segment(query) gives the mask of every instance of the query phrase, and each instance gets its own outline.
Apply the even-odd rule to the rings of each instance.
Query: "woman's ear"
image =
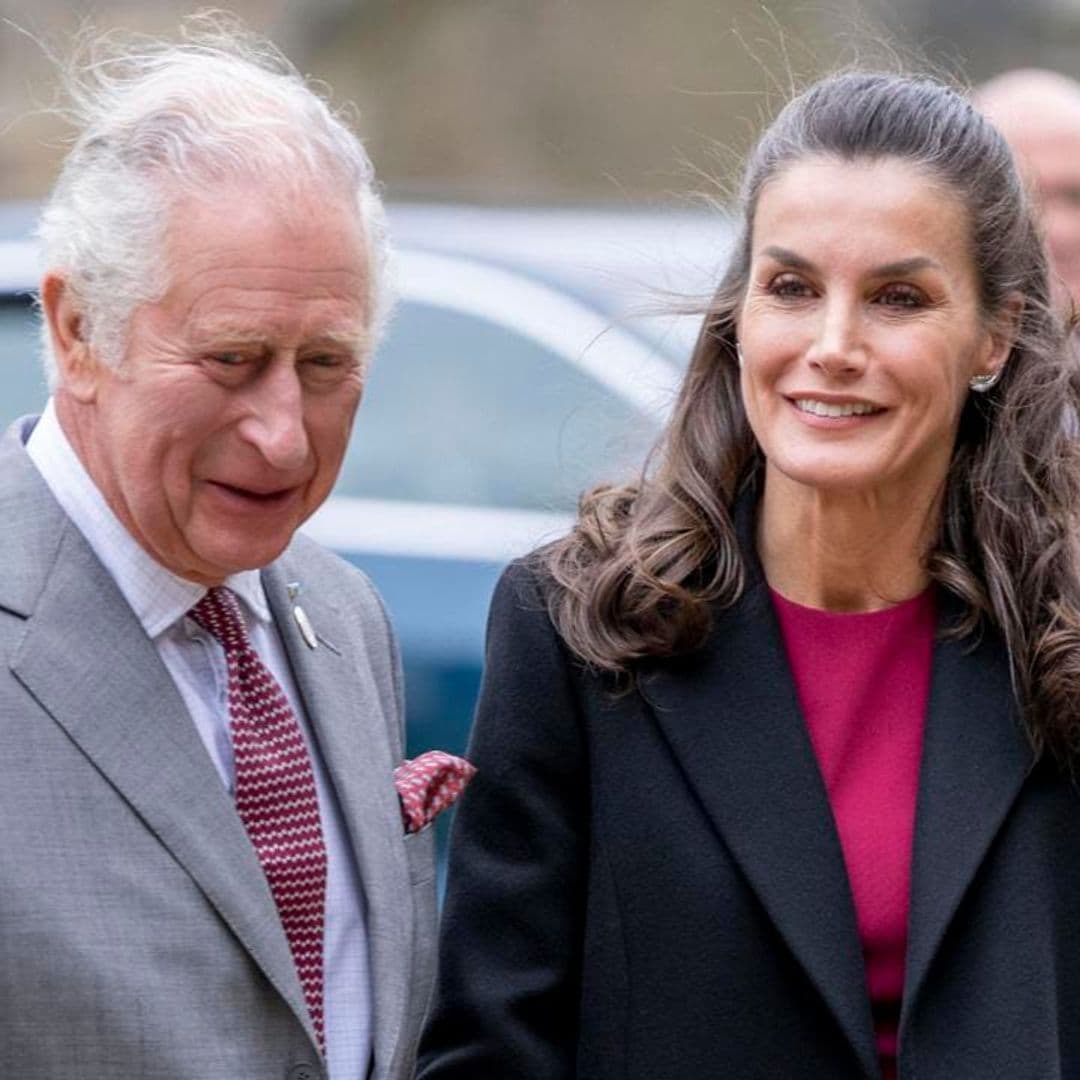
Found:
[[[1018,292],[1013,292],[1006,297],[1001,307],[991,320],[988,330],[987,342],[973,375],[985,377],[998,374],[1006,362],[1017,339],[1024,307],[1024,297]]]
[[[81,402],[90,404],[96,396],[100,367],[86,339],[86,323],[81,308],[65,276],[61,272],[51,271],[44,276],[40,291],[42,309],[49,332],[56,365],[59,385]]]

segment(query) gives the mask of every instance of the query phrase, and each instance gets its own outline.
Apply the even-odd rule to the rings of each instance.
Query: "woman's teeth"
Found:
[[[799,410],[819,416],[836,418],[857,415],[865,415],[881,411],[879,407],[868,403],[830,403],[809,399],[797,399],[794,403]]]

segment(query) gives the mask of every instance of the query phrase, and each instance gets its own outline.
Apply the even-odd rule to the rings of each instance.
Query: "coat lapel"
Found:
[[[27,564],[26,552],[32,553],[36,567],[22,579],[22,587],[8,594],[11,607],[28,617],[25,634],[11,662],[12,672],[189,874],[309,1031],[310,1024],[288,945],[258,859],[173,682],[156,651],[111,578],[34,474],[32,481],[42,489],[34,502],[36,513],[11,522],[3,546]]]
[[[313,565],[287,555],[263,573],[264,585],[273,615],[284,642],[309,719],[337,795],[356,859],[365,900],[373,1002],[375,1067],[372,1080],[382,1080],[388,1073],[406,1014],[412,927],[411,895],[400,808],[391,773],[396,765],[387,733],[399,722],[380,698],[362,637],[335,605],[330,584],[322,590]],[[303,584],[299,600],[320,642],[314,650],[303,639],[286,586],[295,580]]]
[[[784,940],[834,1014],[869,1077],[879,1075],[862,955],[847,874],[826,791],[802,717],[768,589],[755,572],[735,607],[718,612],[709,644],[698,653],[677,662],[668,661],[640,681],[641,688],[690,784]]]
[[[904,1001],[901,1018],[901,1036],[949,924],[1032,767],[1034,758],[1022,730],[1014,700],[1006,652],[996,636],[987,632],[973,648],[971,641],[941,640],[936,645],[923,748],[913,847],[912,886]],[[944,595],[941,602],[946,622],[958,614],[956,602]]]

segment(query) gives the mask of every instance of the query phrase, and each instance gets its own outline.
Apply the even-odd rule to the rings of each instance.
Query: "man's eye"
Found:
[[[1060,202],[1071,209],[1075,209],[1080,208],[1080,186],[1072,185],[1066,185],[1061,188],[1057,194]]]
[[[342,377],[356,366],[356,359],[349,353],[316,353],[308,355],[303,358],[303,364],[310,377],[319,378],[333,378]]]
[[[210,359],[214,362],[223,366],[230,367],[234,367],[243,364],[246,358],[243,354],[235,352],[223,352],[211,354]]]

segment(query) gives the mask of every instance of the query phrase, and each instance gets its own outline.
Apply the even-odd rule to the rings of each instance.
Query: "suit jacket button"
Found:
[[[287,1080],[321,1080],[321,1072],[317,1067],[307,1064],[300,1064],[291,1068],[287,1075]]]

